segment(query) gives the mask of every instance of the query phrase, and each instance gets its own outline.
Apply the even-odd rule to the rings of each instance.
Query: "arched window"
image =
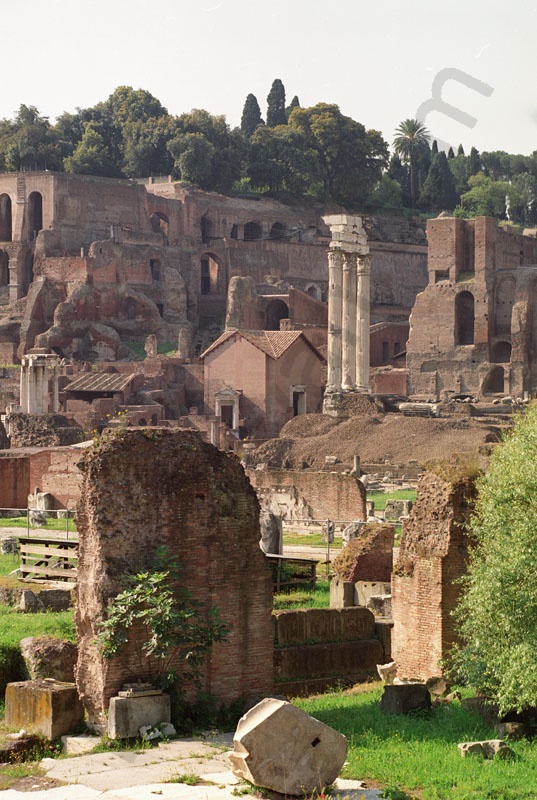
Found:
[[[153,280],[158,281],[160,280],[160,268],[161,264],[159,259],[150,259],[150,266],[152,278]]]
[[[266,309],[266,319],[265,330],[271,330],[273,331],[280,330],[280,320],[289,318],[289,309],[286,303],[280,299],[274,299],[269,302]]]
[[[2,194],[0,197],[0,242],[8,242],[12,241],[12,209],[10,196],[6,194]]]
[[[470,345],[474,344],[474,297],[470,292],[464,291],[457,295],[455,303],[455,343],[458,345]]]
[[[200,283],[200,291],[202,295],[216,294],[220,293],[219,276],[219,265],[215,255],[211,253],[205,253],[201,256],[200,263],[201,270]]]
[[[244,227],[244,241],[254,241],[258,240],[262,238],[262,232],[261,225],[257,222],[251,221],[246,223]]]
[[[275,222],[272,226],[270,233],[270,238],[276,240],[280,240],[285,238],[286,234],[286,227],[283,223]]]
[[[492,349],[491,360],[494,363],[509,363],[511,359],[511,343],[504,341],[500,341],[495,343]]]
[[[306,291],[308,295],[317,300],[322,301],[322,295],[321,290],[316,284],[312,283],[306,286]]]
[[[32,241],[36,238],[37,234],[43,227],[43,206],[42,195],[38,192],[33,192],[29,195],[28,202],[28,221],[29,237]]]

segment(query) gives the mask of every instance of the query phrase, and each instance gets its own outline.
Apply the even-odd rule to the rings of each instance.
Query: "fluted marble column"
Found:
[[[370,356],[370,256],[357,256],[357,301],[356,332],[357,336],[356,359],[356,389],[361,392],[368,392],[370,388],[369,378]]]
[[[357,311],[357,285],[356,258],[351,254],[345,252],[343,263],[343,299],[342,322],[342,387],[344,391],[353,391],[356,386],[356,333]]]
[[[343,255],[340,250],[330,250],[328,253],[329,275],[328,331],[328,350],[327,355],[328,365],[327,386],[326,391],[332,393],[341,391],[342,381],[342,290]]]

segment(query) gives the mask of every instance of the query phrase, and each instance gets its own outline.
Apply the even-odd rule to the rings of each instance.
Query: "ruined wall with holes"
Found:
[[[474,505],[476,493],[474,481],[469,478],[452,481],[428,472],[419,480],[417,498],[408,519],[403,522],[403,532],[392,578],[392,612],[394,624],[392,635],[392,658],[397,662],[399,678],[425,679],[441,673],[440,663],[447,655],[456,638],[455,625],[452,614],[462,590],[457,580],[466,572],[469,541],[466,525]]]
[[[429,220],[427,228],[429,242],[428,265],[429,283],[425,290],[418,295],[410,319],[410,332],[407,350],[407,365],[409,372],[409,394],[414,397],[440,399],[458,394],[480,395],[509,394],[518,396],[537,387],[537,368],[533,345],[537,296],[537,239],[533,236],[525,236],[516,228],[514,232],[500,227],[495,219],[481,217],[471,220],[444,218]]]
[[[346,521],[366,519],[366,491],[363,483],[351,475],[334,472],[261,469],[248,470],[248,477],[263,503],[276,512],[294,519],[301,519],[300,514],[305,514],[312,519],[321,520],[328,519]]]
[[[104,661],[94,643],[99,624],[106,612],[107,601],[125,587],[126,576],[149,565],[157,547],[164,547],[181,565],[182,583],[205,608],[216,607],[230,630],[224,642],[214,645],[202,675],[202,689],[211,693],[219,703],[271,693],[273,681],[272,583],[270,570],[259,547],[259,503],[237,459],[203,442],[199,436],[189,431],[160,431],[155,433],[132,431],[108,439],[87,452],[81,466],[83,473],[82,495],[77,510],[77,524],[80,535],[76,621],[79,650],[76,684],[92,725],[102,728],[110,699],[127,680],[147,677],[147,662],[138,660],[130,645],[123,656]],[[173,665],[181,675],[181,662]],[[187,693],[192,696],[193,687],[187,686]]]

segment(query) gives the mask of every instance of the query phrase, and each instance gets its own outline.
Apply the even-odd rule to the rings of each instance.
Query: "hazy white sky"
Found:
[[[0,94],[0,118],[13,118],[20,104],[33,105],[53,121],[58,114],[102,102],[119,84],[149,90],[175,115],[199,107],[226,116],[232,127],[239,123],[246,94],[255,93],[264,116],[267,95],[274,77],[282,78],[289,102],[296,93],[303,107],[322,101],[338,104],[343,113],[382,133],[390,143],[399,121],[415,116],[421,104],[431,97],[432,82],[441,69],[454,68],[492,87],[489,97],[452,79],[444,83],[443,100],[478,120],[473,129],[433,109],[424,121],[436,137],[455,146],[462,142],[467,152],[472,144],[481,150],[503,150],[528,154],[537,149],[537,98],[535,94],[537,5],[528,0],[454,0],[444,3],[427,0],[263,0],[15,0],[1,0],[3,82]]]

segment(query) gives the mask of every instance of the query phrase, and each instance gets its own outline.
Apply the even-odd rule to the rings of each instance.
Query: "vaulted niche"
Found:
[[[280,320],[289,318],[289,309],[286,303],[280,299],[276,298],[269,302],[266,309],[266,320],[265,329],[273,331],[280,330]]]
[[[28,202],[28,225],[29,237],[32,241],[36,238],[37,234],[43,227],[43,204],[42,195],[38,192],[33,192],[29,195]]]
[[[8,242],[12,241],[12,208],[10,196],[6,194],[0,194],[0,242]]]
[[[261,225],[257,222],[251,221],[246,223],[244,227],[244,241],[254,241],[258,240],[262,238],[262,230]]]
[[[496,335],[511,335],[511,322],[515,291],[515,281],[513,277],[506,277],[499,280],[494,291],[494,315],[493,330]]]

